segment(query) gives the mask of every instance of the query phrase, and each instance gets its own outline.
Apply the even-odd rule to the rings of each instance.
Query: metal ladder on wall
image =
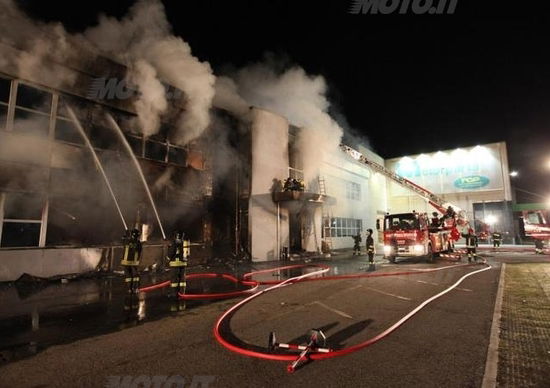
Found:
[[[322,240],[327,246],[328,252],[332,251],[333,245],[331,233],[331,222],[332,218],[329,205],[327,205],[325,201],[323,201],[322,208]],[[327,196],[326,189],[326,182],[324,177],[319,176],[318,180],[319,188],[319,193],[323,196]],[[322,252],[324,247],[321,247]]]

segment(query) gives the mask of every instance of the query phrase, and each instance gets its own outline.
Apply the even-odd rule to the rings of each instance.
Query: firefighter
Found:
[[[468,234],[462,233],[462,238],[463,236],[466,240],[466,245],[468,258],[468,262],[471,262],[473,258],[477,263],[477,261],[476,248],[478,244],[477,241],[477,237],[474,232],[472,228],[468,228]]]
[[[501,247],[500,246],[502,241],[502,237],[501,233],[497,232],[495,232],[492,234],[493,246],[495,248]]]
[[[354,255],[359,255],[361,254],[360,249],[360,244],[362,240],[361,235],[358,231],[357,235],[352,236],[352,237],[354,240],[353,256]]]
[[[128,293],[137,293],[139,288],[139,278],[138,267],[142,252],[142,245],[140,239],[139,240],[140,233],[138,229],[133,229],[128,235],[128,230],[123,238],[124,250],[123,257],[120,264],[124,267],[125,275],[125,281],[128,285]]]
[[[175,233],[175,237],[169,247],[168,254],[169,265],[172,270],[172,275],[171,288],[175,297],[181,292],[185,294],[186,283],[185,279],[186,273],[187,262],[189,254],[189,244],[188,240],[184,240],[184,233],[179,231]]]
[[[453,208],[453,207],[449,205],[446,211],[446,217],[449,218],[455,218],[456,214],[456,213]]]
[[[544,248],[543,241],[540,239],[535,239],[535,253],[538,254],[543,254],[543,246]]]
[[[441,226],[440,220],[437,212],[433,212],[432,215],[431,223],[432,227],[437,228]]]
[[[283,191],[292,191],[293,189],[293,180],[291,177],[287,177],[289,178],[285,179],[283,187]]]
[[[366,244],[366,248],[368,256],[369,264],[369,270],[374,270],[374,259],[375,249],[374,240],[372,236],[373,234],[373,230],[368,228],[367,233]]]

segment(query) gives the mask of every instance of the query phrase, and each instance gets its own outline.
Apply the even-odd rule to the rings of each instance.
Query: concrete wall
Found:
[[[327,194],[336,198],[336,204],[329,208],[330,217],[337,217],[357,219],[362,219],[363,232],[362,236],[364,245],[367,229],[373,229],[375,241],[377,237],[376,226],[376,219],[386,211],[386,177],[373,171],[365,165],[358,162],[343,152],[337,152],[332,155],[327,156],[321,170],[321,175],[325,178]],[[353,182],[360,185],[361,196],[359,200],[348,199],[346,195],[346,182]],[[333,249],[352,248],[354,243],[352,237],[332,237]],[[362,152],[371,160],[383,164],[383,159],[371,151],[367,155],[363,149]]]
[[[271,191],[274,179],[284,180],[288,175],[288,121],[279,115],[257,108],[252,108],[251,113],[252,122],[251,126],[252,154],[250,199],[249,208],[249,228],[251,235],[251,253],[253,261],[261,261],[278,260],[281,247],[288,246],[288,211],[282,206],[278,208],[277,203],[273,202]]]
[[[12,281],[17,279],[24,273],[39,277],[48,277],[59,275],[81,273],[94,270],[101,260],[103,252],[103,248],[72,248],[42,249],[38,248],[36,249],[0,250],[0,281]]]

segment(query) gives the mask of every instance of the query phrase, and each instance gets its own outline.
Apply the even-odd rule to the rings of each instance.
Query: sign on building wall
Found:
[[[387,168],[435,193],[442,194],[461,192],[473,192],[487,190],[502,190],[504,185],[503,174],[499,143],[469,148],[425,154],[412,157],[405,157],[388,161]]]

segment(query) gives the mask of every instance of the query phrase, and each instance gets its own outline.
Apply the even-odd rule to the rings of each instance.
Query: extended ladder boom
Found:
[[[348,146],[341,144],[340,146],[342,150],[356,160],[367,165],[376,171],[384,175],[400,185],[414,192],[428,201],[435,208],[442,213],[446,213],[445,201],[440,197],[434,194],[411,181],[387,169],[383,166],[368,159],[361,153]]]

